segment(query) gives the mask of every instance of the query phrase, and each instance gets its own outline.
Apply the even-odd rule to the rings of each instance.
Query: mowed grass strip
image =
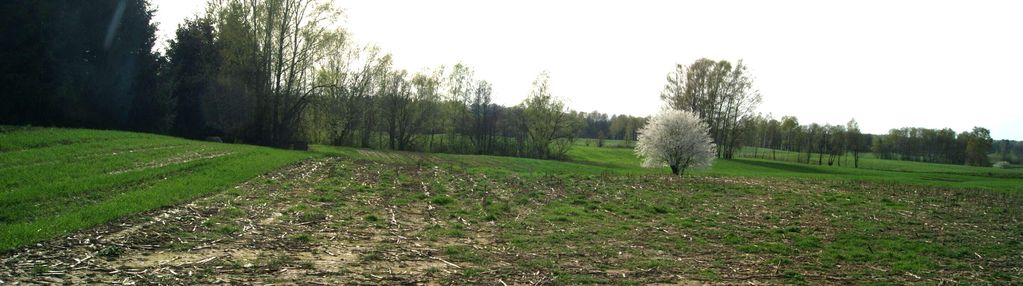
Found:
[[[0,252],[8,251],[27,244],[103,223],[128,215],[187,201],[209,193],[220,191],[258,175],[296,161],[311,157],[312,153],[281,150],[254,146],[214,143],[188,140],[165,136],[126,132],[76,129],[34,128],[8,128],[0,134],[0,214]]]

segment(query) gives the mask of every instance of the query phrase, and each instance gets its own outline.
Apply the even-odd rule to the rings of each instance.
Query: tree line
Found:
[[[785,116],[780,119],[753,113],[761,99],[746,66],[741,62],[717,61],[704,58],[687,65],[676,65],[676,69],[668,75],[661,97],[669,108],[693,113],[707,124],[712,141],[716,146],[717,157],[729,159],[744,146],[754,147],[748,156],[777,159],[777,149],[795,153],[795,161],[809,164],[848,165],[851,156],[853,167],[859,167],[860,154],[871,151],[880,158],[982,166],[991,166],[988,154],[994,152],[1002,161],[1019,163],[1022,142],[1004,140],[995,145],[987,129],[979,127],[958,134],[949,129],[905,128],[892,129],[888,134],[878,135],[862,134],[855,119],[844,125],[821,124],[815,123],[801,125],[796,117]]]
[[[1002,161],[1014,164],[1023,164],[1023,142],[1011,140],[998,140],[993,142],[993,148],[996,160]]]
[[[992,149],[993,143],[989,130],[981,127],[976,127],[969,131],[964,131],[957,134],[952,129],[902,128],[890,130],[888,134],[875,137],[871,149],[879,158],[941,163],[963,164],[977,166],[991,166],[988,155]]]
[[[550,76],[544,72],[538,76],[529,95],[517,106],[502,106],[492,102],[492,84],[475,77],[470,67],[458,63],[449,70],[442,68],[413,73],[395,68],[391,54],[382,54],[378,48],[356,44],[343,30],[331,28],[340,12],[330,1],[304,0],[230,0],[212,3],[204,17],[188,20],[179,29],[167,52],[173,86],[178,88],[172,95],[181,107],[175,117],[177,135],[193,137],[216,134],[227,139],[281,147],[315,143],[399,150],[519,156],[539,158],[563,158],[581,127],[582,113],[569,110],[561,100],[550,93]]]
[[[741,124],[745,132],[743,138],[746,146],[755,147],[749,156],[761,158],[778,159],[777,151],[788,151],[796,154],[794,161],[802,163],[824,165],[849,165],[848,158],[852,157],[852,167],[859,167],[859,160],[862,153],[869,151],[871,135],[862,133],[857,122],[853,119],[844,125],[818,124],[819,123],[801,124],[795,116],[784,116],[780,119],[759,114],[745,119]]]
[[[858,167],[860,154],[871,151],[877,158],[886,159],[980,166],[991,166],[987,154],[995,152],[1007,160],[1017,158],[1016,154],[1023,154],[1012,147],[1023,142],[1005,140],[999,141],[1003,148],[995,149],[988,129],[980,127],[958,133],[951,129],[903,128],[891,129],[888,134],[875,135],[862,133],[855,118],[844,125],[819,124],[815,123],[801,125],[796,117],[787,115],[778,120],[770,116],[756,115],[743,122],[746,146],[755,147],[751,154],[747,151],[747,156],[762,158],[778,159],[777,149],[796,153],[795,161],[803,163],[823,165],[844,165],[851,157],[853,167]]]
[[[27,124],[97,128],[149,130],[167,124],[165,114],[171,102],[165,85],[166,59],[153,51],[155,27],[151,22],[153,12],[145,1],[73,1],[69,0],[41,1],[16,0],[0,2],[0,82],[4,89],[0,94],[0,122],[7,124]]]
[[[540,158],[563,158],[577,136],[634,140],[642,118],[572,111],[550,91],[550,75],[541,72],[523,101],[511,107],[492,103],[492,84],[475,76],[471,68],[461,64],[413,73],[393,67],[392,56],[374,47],[359,45],[337,24],[341,11],[327,0],[234,0],[210,1],[203,16],[191,17],[178,27],[164,54],[154,52],[155,28],[149,3],[143,0],[117,1],[7,1],[3,3],[4,33],[12,40],[4,43],[2,84],[9,88],[3,95],[2,123],[137,130],[199,139],[218,136],[221,140],[284,147],[315,143],[401,150],[521,156]]]
[[[5,88],[0,109],[0,123],[148,131],[199,139],[214,136],[230,141],[284,147],[314,143],[400,150],[554,158],[563,158],[576,138],[623,140],[629,147],[648,118],[571,110],[550,91],[551,77],[546,72],[538,75],[529,94],[518,105],[506,106],[492,102],[493,85],[475,77],[472,68],[462,64],[414,72],[394,68],[392,56],[374,47],[357,44],[336,22],[342,11],[325,0],[212,0],[204,14],[181,23],[163,54],[154,51],[155,28],[149,3],[143,0],[67,1],[3,1],[0,5],[3,40],[0,52],[0,82]],[[707,124],[718,157],[728,159],[744,146],[795,152],[799,162],[822,164],[858,164],[860,153],[873,152],[882,158],[976,165],[988,165],[986,153],[993,151],[1005,161],[1018,162],[1023,152],[1018,141],[993,142],[985,128],[957,134],[949,129],[900,128],[883,135],[862,134],[854,120],[845,125],[800,124],[795,117],[773,118],[752,113],[761,100],[745,63],[699,59],[688,65],[678,65],[668,75],[661,96],[667,108],[691,112]],[[775,156],[775,150],[765,154],[754,148],[753,157]]]
[[[623,147],[628,147],[633,145],[637,139],[639,129],[643,127],[647,123],[648,117],[638,117],[627,115],[609,115],[596,111],[583,114],[583,126],[580,130],[579,137],[582,138],[596,139],[597,147],[605,147],[604,140],[620,140],[624,142]]]

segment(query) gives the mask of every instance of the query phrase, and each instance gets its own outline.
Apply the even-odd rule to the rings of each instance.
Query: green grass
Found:
[[[165,136],[126,132],[75,129],[37,128],[6,128],[0,135],[0,251],[7,251],[17,247],[107,222],[120,217],[191,200],[210,193],[220,191],[260,174],[312,156],[312,153],[280,150],[260,147],[195,141]]]
[[[796,155],[792,152],[776,151],[776,160],[752,158],[752,148],[748,148],[739,153],[740,159],[732,160],[735,166],[717,166],[726,161],[719,160],[711,173],[748,176],[795,177],[848,180],[856,180],[963,188],[1010,191],[1023,191],[1023,169],[999,169],[991,167],[984,167],[879,159],[869,153],[863,154],[860,160],[859,168],[852,167],[852,157],[847,158],[848,164],[827,166],[827,155],[824,159],[824,165],[817,165],[817,155],[813,156],[810,164],[794,163]],[[759,150],[758,155],[762,158],[769,158],[770,150]]]
[[[859,181],[934,186],[1002,191],[1023,191],[1023,169],[1006,169],[877,159],[867,154],[862,160],[859,168],[798,163],[786,161],[742,157],[731,160],[716,160],[711,168],[691,171],[691,175],[704,176],[757,177],[843,181]],[[567,161],[554,161],[512,157],[377,151],[330,146],[314,145],[313,150],[317,152],[385,163],[437,166],[487,174],[512,174],[528,176],[555,174],[599,175],[604,174],[656,175],[670,174],[668,168],[642,168],[632,149],[624,148],[606,148],[578,145],[570,149]]]

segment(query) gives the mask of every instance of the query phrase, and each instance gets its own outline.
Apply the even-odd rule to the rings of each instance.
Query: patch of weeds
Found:
[[[571,222],[580,221],[590,216],[584,208],[568,205],[553,205],[544,210],[543,218],[548,221],[565,222]]]
[[[32,272],[33,274],[40,275],[44,273],[49,272],[50,270],[49,266],[41,264],[37,264],[32,267]]]
[[[927,255],[940,253],[937,246],[918,241],[901,238],[889,238],[881,239],[851,234],[839,234],[834,242],[830,243],[823,249],[822,258],[825,265],[860,263],[879,263],[891,266],[893,270],[919,273],[934,268],[934,264]]]
[[[243,195],[245,193],[239,188],[231,188],[226,192],[225,193],[226,195],[236,197]]]
[[[484,271],[483,269],[471,267],[468,267],[463,270],[461,274],[464,276],[469,277],[474,277],[479,275],[483,273]]]
[[[465,236],[464,226],[461,224],[456,223],[451,225],[452,226],[444,230],[444,235],[448,237],[459,238],[465,237],[466,235]]]
[[[484,218],[485,221],[496,221],[498,216],[504,215],[511,212],[511,207],[508,203],[504,202],[498,202],[496,203],[491,203],[486,206],[487,215]]]
[[[770,242],[763,242],[754,244],[744,245],[737,247],[738,250],[749,253],[770,253],[787,255],[792,253],[792,249],[785,245],[780,243]]]
[[[793,261],[786,257],[777,256],[779,257],[772,257],[772,258],[768,260],[768,263],[772,265],[780,265],[778,266],[785,265],[789,265],[793,263]]]
[[[426,193],[418,193],[413,196],[414,201],[415,200],[424,200],[430,197],[425,194]]]
[[[734,233],[728,233],[723,239],[723,243],[730,245],[737,245],[746,242],[745,238]]]
[[[222,224],[215,228],[215,232],[225,235],[231,235],[241,231],[241,227],[237,225],[233,224]]]
[[[336,203],[340,201],[341,201],[341,199],[337,194],[333,193],[324,193],[315,196],[314,201],[322,203]]]
[[[784,270],[781,276],[785,278],[789,283],[800,284],[804,284],[805,280],[803,276],[798,272],[791,270]]]
[[[303,243],[309,243],[315,241],[315,238],[311,235],[306,233],[302,233],[300,234],[296,234],[289,237],[289,240],[296,242]]]
[[[485,221],[492,222],[497,220],[497,217],[493,214],[488,214],[482,218],[484,222]]]
[[[239,208],[235,207],[229,207],[221,210],[220,213],[223,216],[229,218],[239,218],[245,216],[245,211]]]
[[[365,184],[360,184],[358,185],[354,185],[353,187],[354,191],[361,193],[370,192],[374,191],[372,190],[374,189],[370,186]]]
[[[264,268],[268,270],[275,271],[279,270],[287,266],[293,262],[295,258],[285,255],[274,255],[268,257],[260,256],[260,265]]]
[[[692,218],[685,218],[683,219],[674,219],[673,218],[672,223],[681,228],[693,228],[698,226],[698,223]]]
[[[109,259],[113,259],[119,257],[124,254],[124,249],[120,247],[116,246],[109,246],[98,251],[96,255],[102,257]]]
[[[315,267],[315,265],[312,261],[304,260],[297,263],[298,267],[304,269],[314,269]]]
[[[797,248],[804,249],[808,249],[817,248],[821,247],[821,241],[817,238],[813,236],[807,235],[803,236],[802,234],[797,236],[793,237],[793,243]]]
[[[447,190],[446,186],[441,183],[437,181],[435,181],[430,184],[430,190],[436,193],[445,193]]]
[[[520,205],[525,205],[529,203],[529,198],[525,197],[519,197],[514,200],[515,204]]]
[[[359,259],[361,262],[378,261],[383,260],[384,258],[382,250],[378,248],[373,249],[361,255],[360,255]]]
[[[475,253],[473,249],[467,246],[456,245],[452,245],[445,248],[443,254],[454,261],[463,262],[481,263],[484,262],[484,259],[476,253]]]
[[[705,269],[700,271],[697,275],[701,278],[705,280],[716,281],[721,279],[720,275],[714,271],[709,269]]]
[[[363,219],[368,222],[374,223],[380,221],[380,219],[376,216],[372,214],[370,214],[365,216],[364,215]]]
[[[326,219],[327,215],[319,210],[308,210],[303,212],[299,213],[297,218],[301,223],[309,222],[322,221]]]
[[[288,208],[287,212],[295,213],[299,213],[312,209],[312,208],[307,205],[303,204],[297,204],[293,206],[289,208]]]
[[[686,252],[690,250],[691,248],[689,239],[684,237],[674,237],[673,240],[674,245],[675,249],[682,252]]]
[[[450,197],[443,195],[434,196],[432,200],[431,198],[431,203],[442,206],[450,204],[454,202],[454,199]]]

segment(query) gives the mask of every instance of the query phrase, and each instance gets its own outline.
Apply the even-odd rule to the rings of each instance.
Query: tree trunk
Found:
[[[680,170],[677,165],[671,165],[670,167],[673,175],[679,175],[679,172]]]

